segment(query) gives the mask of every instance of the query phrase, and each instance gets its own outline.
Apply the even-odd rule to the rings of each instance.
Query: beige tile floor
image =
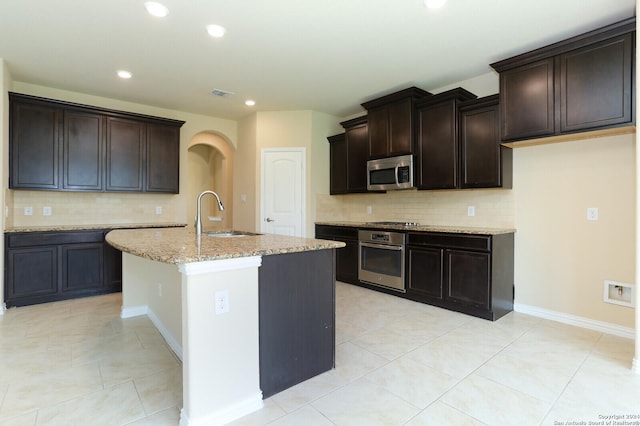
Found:
[[[602,416],[638,416],[630,420],[640,421],[640,376],[630,372],[634,341],[516,313],[511,314],[494,323],[352,286],[337,283],[337,330],[336,369],[307,381],[266,400],[264,408],[237,421],[233,425],[531,425],[557,425],[566,422],[607,422]],[[178,425],[181,402],[181,366],[146,316],[124,320],[119,318],[120,294],[8,310],[0,319],[0,425]]]

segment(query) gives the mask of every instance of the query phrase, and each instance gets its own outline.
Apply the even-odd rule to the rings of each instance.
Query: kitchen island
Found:
[[[181,426],[224,424],[262,407],[262,399],[334,367],[335,350],[335,284],[334,249],[345,246],[340,242],[266,234],[199,236],[190,228],[116,230],[107,234],[106,241],[123,252],[122,318],[147,314],[183,363],[183,406],[181,413]]]

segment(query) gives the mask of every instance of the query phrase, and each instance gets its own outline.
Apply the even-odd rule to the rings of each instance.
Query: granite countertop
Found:
[[[431,232],[467,234],[486,235],[497,235],[517,232],[514,228],[493,228],[473,227],[451,226],[415,225],[400,225],[378,224],[370,222],[316,222],[317,225],[323,225],[349,227],[364,229],[379,229],[408,231]]]
[[[149,228],[187,227],[187,225],[183,223],[176,223],[171,222],[167,223],[142,223],[120,224],[102,224],[80,225],[50,225],[21,227],[10,227],[4,230],[5,233],[30,232],[63,231],[89,230],[104,229],[126,229]]]
[[[107,234],[106,241],[114,247],[124,252],[148,259],[170,264],[180,264],[264,255],[271,255],[318,250],[340,248],[345,246],[344,242],[268,234],[249,235],[240,237],[215,237],[207,236],[205,231],[198,239],[193,228],[180,228],[148,229],[114,230]]]

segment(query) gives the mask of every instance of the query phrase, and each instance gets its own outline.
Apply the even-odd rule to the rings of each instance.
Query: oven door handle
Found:
[[[401,251],[405,248],[403,246],[393,245],[387,245],[381,244],[371,243],[359,242],[360,246],[363,247],[375,248],[391,250],[397,251]]]

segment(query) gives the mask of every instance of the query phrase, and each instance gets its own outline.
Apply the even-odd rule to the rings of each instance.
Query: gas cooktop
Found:
[[[410,222],[390,221],[376,221],[374,222],[367,222],[367,224],[378,225],[402,226],[408,226],[406,227],[413,226],[420,226],[420,224],[416,222]]]

